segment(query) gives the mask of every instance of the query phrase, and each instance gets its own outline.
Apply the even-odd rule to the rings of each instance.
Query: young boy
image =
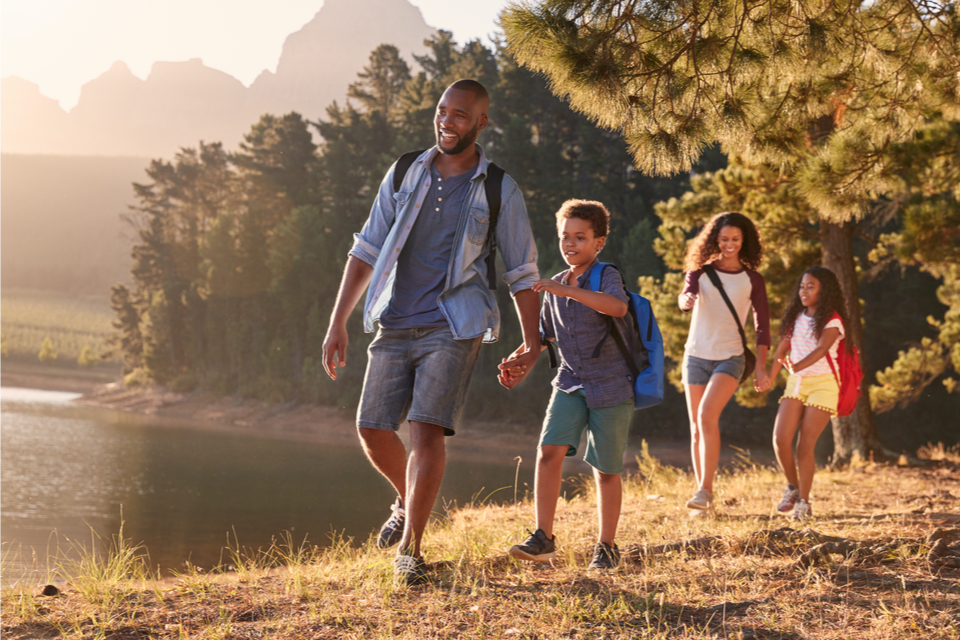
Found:
[[[536,530],[525,542],[511,547],[508,553],[515,558],[533,561],[549,561],[555,557],[554,518],[561,485],[563,458],[576,454],[583,432],[588,431],[584,460],[593,467],[598,497],[599,537],[589,569],[611,569],[619,565],[620,553],[614,541],[621,508],[623,458],[633,409],[633,380],[628,366],[613,337],[604,340],[608,330],[606,315],[621,323],[621,335],[627,335],[624,317],[628,310],[628,299],[620,273],[612,267],[604,270],[599,291],[589,291],[589,273],[606,241],[610,213],[600,202],[568,199],[556,214],[561,255],[570,268],[549,279],[540,280],[531,287],[538,292],[546,292],[541,313],[543,339],[558,341],[560,362],[539,443],[535,485]],[[500,365],[500,384],[511,389],[527,375],[528,369],[522,365],[511,365],[512,359],[524,351],[522,346]],[[603,341],[599,355],[593,357],[595,349]]]

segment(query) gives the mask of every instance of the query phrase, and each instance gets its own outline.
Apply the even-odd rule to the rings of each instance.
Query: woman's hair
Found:
[[[574,218],[582,219],[590,223],[596,237],[604,237],[608,236],[610,213],[601,202],[575,199],[571,199],[564,202],[556,214],[558,229],[563,219]]]
[[[791,333],[795,320],[804,309],[799,296],[800,285],[802,281],[802,275],[809,275],[818,280],[821,286],[818,305],[814,317],[814,327],[815,335],[819,339],[824,328],[835,312],[840,316],[845,331],[849,331],[848,320],[845,301],[842,289],[836,275],[829,269],[818,265],[809,268],[804,271],[794,288],[791,300],[781,320],[779,331],[779,335],[782,340]],[[850,351],[851,340],[847,340],[847,350]]]
[[[687,250],[684,269],[687,272],[695,271],[719,256],[721,252],[718,242],[719,233],[723,227],[729,226],[739,228],[743,235],[743,241],[739,256],[740,263],[753,270],[758,269],[763,255],[763,248],[759,233],[751,220],[739,212],[725,212],[716,215],[706,224],[690,244]]]

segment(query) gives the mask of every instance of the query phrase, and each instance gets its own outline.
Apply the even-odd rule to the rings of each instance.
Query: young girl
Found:
[[[682,311],[693,311],[682,369],[691,433],[692,460],[699,491],[686,504],[695,514],[711,508],[713,503],[713,481],[718,463],[720,447],[719,416],[739,385],[746,362],[740,330],[752,306],[756,332],[757,362],[754,385],[759,389],[768,386],[764,364],[770,343],[768,307],[764,280],[757,271],[763,251],[759,233],[750,219],[737,212],[720,213],[709,221],[692,242],[687,251],[685,285],[677,300]],[[704,269],[705,265],[713,268],[737,314],[736,318]]]
[[[780,325],[780,340],[768,379],[772,381],[783,365],[790,373],[775,422],[773,442],[777,458],[786,476],[788,484],[778,508],[782,512],[793,510],[793,518],[798,520],[811,516],[810,493],[816,466],[814,452],[816,442],[829,420],[837,411],[839,386],[826,355],[833,359],[835,368],[839,341],[844,336],[847,319],[843,294],[835,273],[823,267],[814,266],[804,272]],[[799,427],[795,461],[792,444]]]

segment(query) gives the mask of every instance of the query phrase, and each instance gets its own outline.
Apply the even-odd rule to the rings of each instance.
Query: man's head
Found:
[[[437,145],[441,153],[448,155],[456,155],[472,148],[480,131],[487,126],[487,110],[489,106],[489,96],[484,86],[475,80],[465,79],[453,83],[446,89],[437,106],[435,121]]]

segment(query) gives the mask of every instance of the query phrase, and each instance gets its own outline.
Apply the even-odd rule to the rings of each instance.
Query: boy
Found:
[[[614,539],[621,509],[623,457],[633,410],[633,381],[629,368],[614,339],[604,339],[608,330],[606,315],[621,324],[621,334],[627,335],[624,317],[628,310],[628,298],[622,278],[616,269],[604,269],[599,292],[588,290],[589,273],[606,241],[610,213],[600,202],[568,199],[556,214],[561,255],[570,268],[549,279],[540,280],[531,287],[537,292],[546,292],[541,313],[543,339],[558,341],[560,362],[539,443],[535,485],[535,504],[537,529],[524,543],[510,547],[511,557],[533,561],[549,561],[555,557],[556,540],[553,534],[553,523],[561,485],[563,457],[575,455],[583,433],[587,430],[587,444],[584,458],[594,469],[598,498],[599,537],[589,569],[612,569],[619,564],[620,554]],[[513,360],[525,351],[523,345],[500,365],[500,384],[511,389],[527,375],[529,367]],[[595,349],[603,341],[597,358],[593,356]]]

